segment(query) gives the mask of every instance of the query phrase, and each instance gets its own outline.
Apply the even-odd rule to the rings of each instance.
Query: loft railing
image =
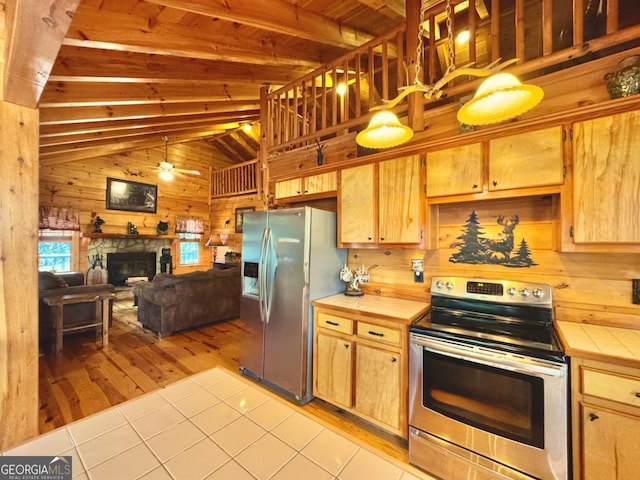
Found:
[[[211,176],[211,198],[216,198],[237,195],[256,193],[258,189],[258,160],[252,160],[246,162],[221,169],[212,171]]]
[[[455,63],[457,67],[473,62],[479,68],[499,59],[519,58],[519,63],[509,71],[531,78],[546,72],[559,69],[568,62],[576,62],[587,54],[640,38],[640,14],[634,0],[498,0],[450,0],[454,13],[451,18],[451,28],[455,37],[464,29],[470,33],[468,42],[460,46],[454,43]],[[403,26],[276,90],[267,94],[263,101],[262,127],[265,134],[266,150],[269,154],[315,143],[316,139],[332,137],[358,129],[369,120],[371,108],[397,95],[401,87],[413,82],[417,32],[408,35]],[[423,39],[422,81],[431,84],[441,78],[449,63],[445,6],[441,3],[426,11],[425,22],[428,26]],[[469,78],[459,77],[444,88],[445,98],[439,103],[457,101],[471,91]],[[398,115],[406,112],[408,103],[403,101],[394,109]],[[475,14],[468,15],[470,2]]]

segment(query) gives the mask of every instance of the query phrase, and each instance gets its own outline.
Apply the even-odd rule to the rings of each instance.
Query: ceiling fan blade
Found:
[[[185,174],[195,175],[197,176],[201,175],[201,172],[198,170],[193,170],[177,168],[174,167],[173,171],[179,172]]]

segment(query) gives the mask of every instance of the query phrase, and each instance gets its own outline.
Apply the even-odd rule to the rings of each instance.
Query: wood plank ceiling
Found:
[[[234,163],[257,158],[259,129],[247,134],[240,126],[259,120],[259,95],[261,86],[279,87],[404,22],[405,0],[79,0],[67,32],[39,100],[41,164],[49,165],[163,145],[164,135],[173,144],[202,138],[208,141]]]

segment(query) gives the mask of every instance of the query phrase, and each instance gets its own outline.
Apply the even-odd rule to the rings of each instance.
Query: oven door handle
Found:
[[[421,337],[422,338],[411,337],[411,343],[431,352],[442,355],[466,361],[477,363],[504,370],[508,370],[527,375],[535,374],[556,377],[561,377],[566,375],[567,371],[567,365],[554,363],[547,361],[524,356],[520,356],[516,359],[511,355],[501,352],[494,352],[482,347],[472,347],[467,345],[454,342],[450,342]]]

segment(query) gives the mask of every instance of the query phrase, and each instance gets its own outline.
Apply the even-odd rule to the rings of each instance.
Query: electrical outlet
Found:
[[[414,272],[414,283],[424,283],[424,272],[419,271],[415,271],[417,272]]]
[[[640,279],[632,279],[632,303],[635,304],[640,305]]]

